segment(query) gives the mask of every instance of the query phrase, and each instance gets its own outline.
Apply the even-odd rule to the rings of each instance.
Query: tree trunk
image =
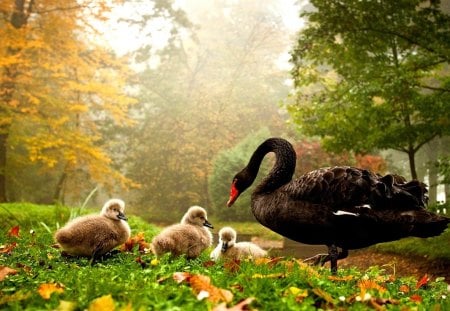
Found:
[[[0,203],[2,203],[7,202],[6,181],[6,166],[7,144],[8,136],[7,132],[4,134],[0,134]],[[3,133],[3,128],[1,130]]]
[[[414,148],[410,148],[407,153],[408,155],[409,163],[410,167],[411,179],[418,179],[417,170],[416,172],[415,155],[415,151],[412,149]]]
[[[7,181],[6,177],[7,167],[7,161],[8,139],[13,117],[10,109],[10,103],[13,98],[16,91],[16,87],[15,82],[18,75],[17,65],[14,64],[10,66],[4,66],[0,77],[2,82],[0,86],[1,102],[2,117],[6,119],[2,122],[3,124],[0,128],[0,202],[7,202]],[[26,24],[34,4],[34,0],[30,0],[28,3],[24,0],[15,0],[13,10],[10,21],[11,25],[17,29],[21,28]],[[12,56],[20,52],[20,50],[8,48],[7,51]]]

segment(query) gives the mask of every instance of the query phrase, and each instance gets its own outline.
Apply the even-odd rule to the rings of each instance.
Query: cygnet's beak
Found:
[[[222,245],[221,252],[224,253],[225,253],[228,248],[228,243],[227,242],[223,242]]]
[[[205,223],[204,221],[203,226],[208,227],[212,229],[214,228],[212,224],[207,221],[209,220],[205,220]]]
[[[124,213],[123,213],[119,211],[117,217],[119,219],[126,221],[128,220]]]

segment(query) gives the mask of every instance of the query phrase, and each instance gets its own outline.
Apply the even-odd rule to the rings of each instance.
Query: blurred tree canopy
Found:
[[[305,11],[300,15],[308,20],[308,26],[299,33],[297,43],[290,53],[294,67],[291,73],[296,83],[295,103],[287,105],[289,112],[303,134],[320,136],[326,148],[336,152],[351,150],[361,154],[378,149],[394,149],[407,154],[412,178],[417,178],[415,155],[424,145],[436,137],[448,136],[450,132],[450,79],[448,62],[450,58],[450,16],[440,9],[440,1],[386,1],[334,0],[328,1],[312,0],[313,9]]]
[[[124,161],[129,176],[141,184],[142,188],[130,193],[129,199],[140,213],[161,221],[178,220],[189,205],[201,205],[208,209],[211,205],[208,177],[211,172],[213,159],[219,151],[233,146],[250,133],[256,132],[262,127],[268,127],[277,134],[284,130],[284,115],[279,113],[277,103],[288,94],[288,87],[283,83],[289,74],[279,69],[275,60],[287,47],[286,32],[280,16],[270,9],[278,2],[243,1],[231,3],[227,1],[208,1],[204,2],[193,2],[188,13],[190,23],[184,23],[184,30],[173,36],[169,45],[157,54],[158,66],[150,65],[138,74],[139,84],[138,96],[140,104],[133,108],[138,124],[124,134],[131,150]],[[138,52],[140,61],[156,58],[148,49]],[[228,186],[230,179],[221,181]]]
[[[27,200],[40,202],[63,201],[65,196],[70,195],[78,199],[99,184],[111,189],[116,186],[126,188],[137,185],[117,168],[109,151],[111,140],[104,140],[102,129],[112,124],[116,127],[129,126],[132,122],[128,114],[129,107],[137,101],[126,95],[125,89],[130,72],[125,59],[119,59],[110,51],[96,43],[99,34],[95,25],[107,19],[112,5],[121,1],[103,1],[7,0],[0,2],[0,100],[0,201],[13,200]]]

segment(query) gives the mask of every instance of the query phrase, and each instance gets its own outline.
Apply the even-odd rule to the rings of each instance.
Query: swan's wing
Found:
[[[426,188],[424,184],[417,181],[406,182],[397,175],[389,175],[383,176],[372,173],[366,170],[352,167],[341,166],[339,167],[322,168],[305,174],[292,182],[288,186],[292,192],[292,199],[305,201],[330,207],[335,212],[340,211],[353,213],[357,209],[363,207],[378,210],[392,209],[397,210],[422,209],[426,203]]]

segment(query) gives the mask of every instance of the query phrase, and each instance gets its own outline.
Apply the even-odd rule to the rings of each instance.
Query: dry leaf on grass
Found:
[[[15,242],[12,243],[4,245],[0,245],[0,254],[11,254],[12,250],[17,246],[17,243]]]
[[[18,225],[13,227],[9,230],[8,235],[10,237],[20,237],[19,233],[20,229],[20,228]]]
[[[207,276],[201,275],[191,274],[187,272],[176,272],[172,275],[174,280],[179,283],[183,282],[187,282],[191,287],[194,293],[199,300],[207,298],[206,299],[212,302],[220,302],[222,301],[229,302],[233,299],[233,295],[230,291],[216,287],[211,284],[211,279]]]
[[[50,299],[51,295],[54,293],[60,293],[64,292],[64,287],[62,284],[56,283],[48,283],[44,284],[41,284],[38,289],[38,292],[40,296],[44,299]]]
[[[88,308],[88,311],[111,311],[115,309],[115,303],[111,295],[105,295],[100,297],[93,300],[90,304]]]
[[[18,271],[14,269],[4,266],[0,266],[0,281],[3,281],[8,275],[12,275],[17,274]]]
[[[146,242],[145,239],[144,234],[143,232],[139,232],[134,237],[130,237],[121,247],[120,250],[123,252],[132,252],[135,246],[138,245],[138,249],[140,253],[148,253],[150,249],[150,243]]]
[[[212,311],[239,311],[250,310],[249,307],[249,305],[253,302],[254,298],[252,297],[251,297],[244,300],[243,300],[234,306],[233,306],[229,308],[226,307],[226,303],[222,303],[213,308]]]

